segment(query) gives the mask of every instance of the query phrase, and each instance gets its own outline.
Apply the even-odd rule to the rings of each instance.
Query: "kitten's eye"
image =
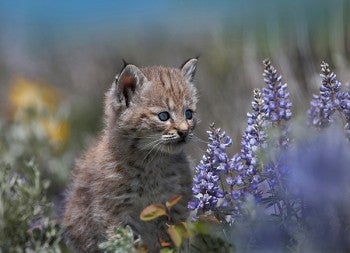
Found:
[[[161,111],[158,115],[158,118],[162,121],[166,121],[170,119],[170,115],[169,112],[165,111],[162,112]]]
[[[188,108],[185,112],[185,116],[187,120],[191,120],[193,116],[193,112],[189,109]]]

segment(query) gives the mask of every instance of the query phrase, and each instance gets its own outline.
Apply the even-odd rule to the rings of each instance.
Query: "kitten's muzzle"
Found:
[[[189,133],[189,131],[187,130],[177,130],[177,134],[179,135],[180,139],[181,139],[185,140]]]
[[[186,143],[189,135],[189,130],[183,130],[177,129],[175,133],[174,131],[171,135],[164,136],[163,138],[164,144],[169,145],[174,145]]]

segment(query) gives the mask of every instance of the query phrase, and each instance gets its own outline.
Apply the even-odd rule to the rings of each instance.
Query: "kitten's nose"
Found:
[[[188,129],[178,129],[177,132],[180,137],[180,138],[185,139],[187,137],[188,133]]]

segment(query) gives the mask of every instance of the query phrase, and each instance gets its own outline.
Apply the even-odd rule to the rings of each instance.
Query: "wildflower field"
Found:
[[[305,120],[294,120],[293,107],[287,85],[269,60],[264,60],[263,80],[266,87],[253,89],[251,106],[247,115],[247,125],[240,140],[235,142],[221,129],[213,123],[208,128],[207,148],[202,158],[194,169],[192,193],[194,199],[188,203],[188,208],[193,211],[191,221],[172,224],[171,209],[182,196],[177,196],[165,203],[156,203],[144,209],[140,216],[145,222],[166,215],[169,220],[168,232],[172,241],[162,243],[162,252],[347,252],[350,248],[349,228],[350,186],[350,155],[349,135],[350,125],[350,91],[343,88],[341,83],[325,61],[321,63],[321,79],[319,93],[312,96]],[[67,252],[62,239],[63,230],[60,224],[60,212],[55,205],[62,205],[63,192],[69,169],[64,159],[70,149],[64,148],[69,138],[69,123],[54,88],[22,79],[14,80],[10,95],[11,120],[1,122],[1,166],[0,209],[1,221],[0,248],[2,252]],[[99,246],[108,252],[144,252],[141,238],[135,239],[130,228],[116,228],[116,239],[103,243]],[[241,150],[232,156],[227,153],[228,149],[238,142]]]
[[[184,252],[350,252],[350,17],[350,0],[328,1],[321,0],[293,1],[250,1],[223,1],[218,6],[204,2],[180,3],[173,1],[154,4],[114,5],[78,4],[69,11],[65,4],[59,3],[46,5],[22,3],[22,9],[12,3],[0,2],[0,43],[0,253],[14,252],[39,253],[72,253],[65,243],[61,221],[67,189],[71,181],[70,174],[75,161],[94,140],[103,127],[103,97],[122,65],[122,58],[139,66],[156,65],[174,66],[190,57],[200,55],[195,83],[199,91],[199,116],[201,121],[187,150],[193,161],[192,199],[187,205],[192,214],[187,221],[174,223],[172,209],[182,197],[178,194],[164,203],[154,203],[143,210],[139,218],[146,222],[167,217],[169,241],[161,241],[161,253]],[[148,252],[129,226],[115,229],[113,239],[99,244],[101,252]]]

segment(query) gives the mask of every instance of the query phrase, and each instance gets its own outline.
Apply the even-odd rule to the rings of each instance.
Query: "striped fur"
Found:
[[[191,173],[189,163],[184,148],[189,138],[180,138],[179,130],[191,134],[197,122],[195,110],[197,101],[196,90],[192,82],[198,59],[191,59],[185,63],[181,69],[158,66],[154,67],[138,68],[133,65],[126,65],[106,95],[105,110],[105,128],[95,145],[91,146],[88,150],[77,162],[72,174],[73,180],[71,187],[68,193],[64,217],[65,234],[68,242],[77,252],[98,252],[98,244],[113,236],[113,227],[130,225],[136,235],[140,235],[150,252],[158,252],[160,247],[159,242],[159,237],[166,237],[165,230],[166,226],[164,218],[151,222],[144,222],[139,219],[140,212],[148,205],[154,203],[163,203],[175,195],[180,194],[183,198],[174,210],[176,220],[186,220],[188,215],[187,204],[191,197]],[[162,121],[158,118],[158,114],[163,111],[169,111],[171,118],[166,121]],[[193,112],[193,119],[186,119],[184,114],[188,108]]]

